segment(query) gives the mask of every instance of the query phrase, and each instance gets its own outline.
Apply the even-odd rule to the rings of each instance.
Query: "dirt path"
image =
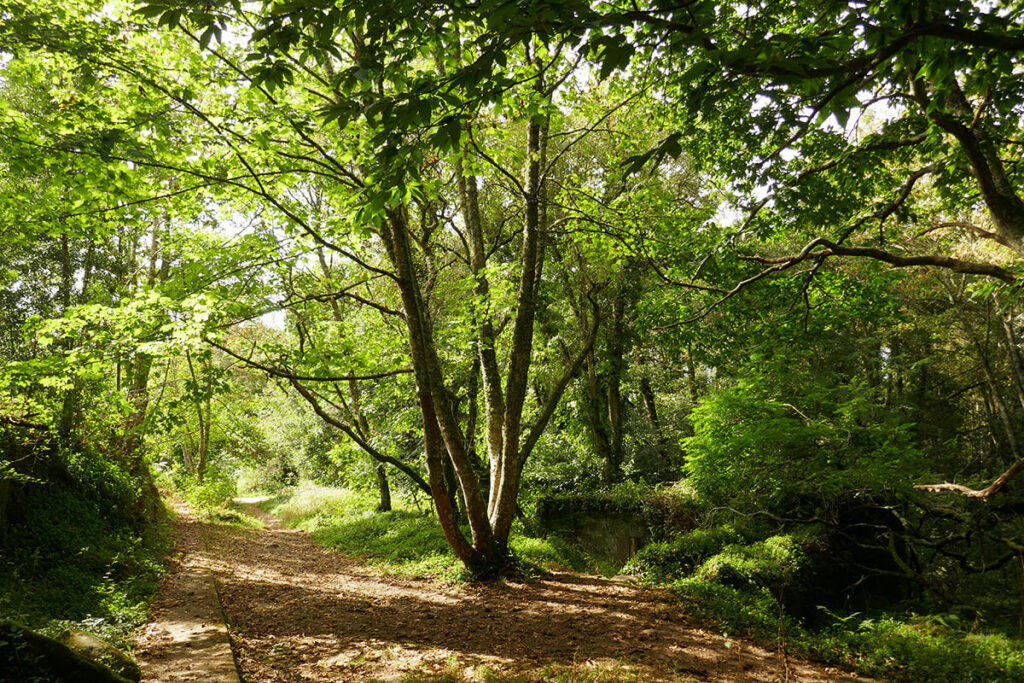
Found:
[[[430,681],[489,680],[540,681],[560,674],[559,681],[779,681],[788,676],[777,653],[709,631],[686,617],[677,604],[660,592],[621,585],[603,579],[571,573],[557,573],[544,580],[496,585],[443,587],[430,582],[390,577],[353,559],[317,546],[304,532],[279,528],[275,521],[250,507],[269,524],[265,531],[190,522],[206,540],[202,561],[212,567],[230,629],[232,649],[245,683],[297,681]],[[790,660],[788,680],[809,681],[860,680],[823,665]]]
[[[240,683],[231,651],[223,614],[204,544],[203,525],[196,522],[184,504],[176,502],[175,541],[171,570],[164,581],[151,607],[151,621],[136,634],[136,655],[146,681],[176,682],[199,681],[206,683]]]

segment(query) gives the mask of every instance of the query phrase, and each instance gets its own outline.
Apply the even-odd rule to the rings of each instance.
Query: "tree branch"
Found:
[[[266,372],[271,375],[292,381],[335,382],[344,382],[350,380],[376,380],[398,375],[413,373],[412,369],[406,368],[383,372],[363,375],[348,374],[341,376],[316,376],[300,375],[281,368],[263,364],[238,354],[226,347],[207,338],[206,342],[248,366]]]
[[[429,496],[432,494],[431,488],[421,475],[404,463],[397,459],[380,452],[371,445],[346,423],[326,412],[312,393],[295,379],[289,378],[290,384],[311,406],[316,414],[329,424],[339,429],[368,454],[379,461],[394,466],[405,474],[420,488]]]
[[[896,267],[937,267],[961,273],[981,275],[995,278],[1010,284],[1018,283],[1018,277],[1001,267],[991,264],[966,261],[956,258],[937,255],[903,256],[880,249],[869,247],[855,247],[839,245],[824,238],[817,238],[810,242],[798,253],[790,256],[776,257],[740,257],[746,260],[777,266],[782,265],[788,267],[812,257],[847,256],[870,258],[888,263]],[[741,283],[742,286],[750,280],[759,279],[771,271],[770,269]],[[814,251],[817,246],[824,246],[824,250]]]
[[[987,486],[982,489],[973,489],[964,485],[952,483],[946,483],[919,485],[914,486],[915,490],[930,492],[942,492],[947,491],[959,493],[967,497],[986,501],[1004,489],[1010,481],[1024,470],[1024,457],[1014,463]]]

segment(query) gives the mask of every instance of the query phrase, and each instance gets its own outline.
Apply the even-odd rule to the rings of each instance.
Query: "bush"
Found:
[[[704,581],[739,587],[748,584],[770,589],[776,593],[789,587],[806,568],[807,556],[798,540],[788,535],[779,535],[747,545],[734,544],[727,546],[720,552],[707,560],[695,571],[694,576]]]
[[[757,637],[771,637],[777,635],[779,614],[778,603],[770,591],[766,588],[749,585],[741,588],[708,581],[698,577],[692,576],[678,580],[672,584],[672,591],[686,604],[690,612],[699,616],[713,618],[729,629]],[[795,625],[789,624],[791,632]]]
[[[840,617],[829,627],[816,632],[808,629],[779,607],[786,589],[798,590],[804,570],[806,539],[790,536],[777,536],[749,545],[730,544],[702,563],[691,576],[676,580],[671,587],[692,613],[714,619],[725,629],[764,640],[786,639],[788,649],[867,674],[894,681],[941,683],[1024,681],[1024,649],[1021,642],[999,635],[959,631],[935,621],[885,615],[872,618]]]
[[[668,581],[688,575],[707,559],[721,551],[726,545],[739,543],[745,540],[735,526],[728,524],[709,528],[699,528],[676,537],[672,540],[651,543],[639,550],[623,569],[624,573],[636,575],[652,581]]]
[[[209,514],[224,507],[237,493],[237,484],[235,479],[225,472],[212,468],[207,470],[202,483],[197,482],[193,475],[183,468],[177,468],[165,473],[171,484],[188,503],[200,513]]]
[[[817,506],[856,490],[885,490],[906,485],[922,468],[922,455],[915,445],[910,425],[895,411],[880,405],[871,388],[857,382],[845,385],[822,384],[813,376],[788,365],[779,368],[770,361],[751,369],[737,384],[710,396],[690,414],[695,436],[686,439],[688,480],[702,498],[712,504],[751,509],[777,509],[790,515],[813,512]]]

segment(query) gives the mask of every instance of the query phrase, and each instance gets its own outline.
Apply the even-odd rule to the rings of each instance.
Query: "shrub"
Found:
[[[195,508],[207,514],[224,506],[237,494],[236,480],[226,473],[211,468],[206,474],[202,483],[197,482],[191,475],[182,470],[176,470],[171,475],[176,487],[183,498]]]
[[[816,506],[855,490],[881,490],[904,485],[921,469],[922,456],[914,443],[910,425],[898,413],[879,404],[870,387],[856,383],[844,385],[825,384],[791,366],[779,367],[768,362],[753,369],[736,384],[708,397],[691,415],[695,436],[685,439],[689,481],[700,496],[712,504],[736,507],[786,510],[787,514],[812,511]]]
[[[691,576],[672,583],[673,592],[686,604],[691,612],[700,616],[714,618],[727,628],[755,636],[773,636],[777,633],[779,613],[777,600],[767,588],[748,585],[742,588],[711,582],[698,577]]]
[[[726,585],[742,586],[749,583],[776,591],[780,591],[791,585],[806,567],[807,556],[798,540],[789,535],[779,535],[747,545],[732,544],[704,562],[696,571],[694,576],[704,581]]]
[[[671,540],[651,543],[639,550],[623,569],[624,573],[638,575],[653,581],[668,581],[688,575],[707,559],[721,551],[726,545],[739,543],[745,540],[735,526],[728,524],[714,527],[695,529],[678,536]]]

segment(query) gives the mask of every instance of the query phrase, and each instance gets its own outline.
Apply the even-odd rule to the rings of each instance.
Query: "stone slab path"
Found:
[[[173,682],[198,681],[206,683],[240,683],[213,574],[209,566],[203,535],[203,525],[197,522],[185,506],[178,503],[175,507],[177,518],[175,523],[176,541],[170,573],[164,581],[151,608],[151,621],[136,634],[136,656],[142,670],[144,682]]]

